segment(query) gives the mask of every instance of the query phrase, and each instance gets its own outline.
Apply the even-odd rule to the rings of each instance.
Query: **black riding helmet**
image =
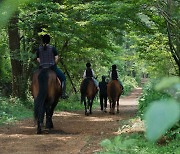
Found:
[[[86,63],[86,67],[91,67],[91,65],[88,61],[88,63]]]
[[[115,70],[116,70],[117,66],[114,64],[113,66],[112,64],[112,69]]]

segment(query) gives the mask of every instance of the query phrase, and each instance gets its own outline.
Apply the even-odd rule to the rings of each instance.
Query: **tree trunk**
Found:
[[[22,65],[20,59],[20,38],[18,28],[18,13],[16,12],[12,17],[10,20],[8,28],[9,44],[10,53],[11,57],[9,58],[11,58],[12,76],[12,95],[15,97],[21,98],[24,94],[24,91],[21,90],[22,84]]]

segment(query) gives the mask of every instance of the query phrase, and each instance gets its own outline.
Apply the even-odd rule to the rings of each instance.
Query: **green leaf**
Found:
[[[155,141],[158,139],[170,128],[179,120],[180,116],[180,107],[178,103],[174,100],[171,99],[167,100],[156,101],[150,105],[146,113],[145,112],[146,130],[146,134],[147,138],[151,141]]]
[[[36,1],[34,0],[17,0],[12,2],[12,0],[2,0],[4,1],[0,2],[0,14],[1,18],[0,19],[0,24],[1,22],[0,28],[4,25],[6,24],[13,14],[18,9],[19,5],[28,3],[29,2]]]
[[[159,91],[162,90],[169,88],[175,84],[180,83],[180,78],[178,77],[166,77],[162,79],[160,83],[156,85],[155,89]]]
[[[106,147],[107,147],[111,145],[111,141],[108,139],[103,140],[100,144],[101,146]]]

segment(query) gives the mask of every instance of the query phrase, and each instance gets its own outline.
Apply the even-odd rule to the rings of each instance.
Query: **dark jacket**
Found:
[[[118,78],[117,70],[112,70],[111,79],[113,80],[117,80]]]
[[[102,95],[107,95],[107,82],[106,81],[102,81],[100,82],[99,83],[99,91],[100,89],[99,94]]]
[[[93,74],[91,68],[87,68],[86,71],[86,77],[93,77]]]

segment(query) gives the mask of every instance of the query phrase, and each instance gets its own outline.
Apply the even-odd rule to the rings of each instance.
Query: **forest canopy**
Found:
[[[117,64],[120,77],[124,82],[129,78],[135,78],[137,81],[143,74],[147,74],[151,77],[157,77],[173,75],[180,75],[179,44],[179,12],[179,0],[173,1],[168,0],[160,1],[150,1],[146,0],[128,1],[124,0],[120,1],[112,0],[85,1],[79,0],[64,0],[60,1],[56,0],[19,0],[10,5],[12,2],[8,0],[1,1],[0,10],[2,18],[0,20],[1,24],[0,37],[0,77],[1,85],[8,84],[12,84],[12,92],[13,96],[22,97],[27,97],[24,91],[28,91],[29,81],[33,72],[38,67],[36,60],[35,50],[41,43],[41,35],[48,34],[52,37],[51,44],[57,48],[60,59],[59,66],[67,76],[69,81],[69,91],[75,91],[79,90],[79,84],[82,79],[83,72],[86,62],[91,62],[97,78],[100,80],[102,75],[108,76],[112,64]]]

